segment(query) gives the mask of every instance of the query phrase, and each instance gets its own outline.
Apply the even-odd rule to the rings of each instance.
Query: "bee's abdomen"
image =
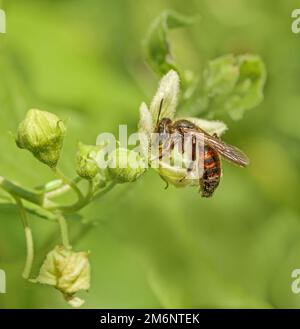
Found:
[[[209,178],[210,177],[212,178],[218,175],[220,175],[220,161],[218,153],[215,150],[208,146],[205,146],[204,151],[204,174],[205,178]]]
[[[221,175],[221,168],[220,159],[218,153],[212,148],[206,145],[205,144],[204,151],[204,168],[203,176],[200,182],[202,195],[204,197],[208,197],[212,196],[213,193],[219,184]]]

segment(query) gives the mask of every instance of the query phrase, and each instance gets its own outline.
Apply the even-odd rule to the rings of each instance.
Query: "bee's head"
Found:
[[[171,128],[172,120],[168,118],[164,118],[158,122],[155,131],[158,135],[157,137],[159,141],[159,144],[163,144],[164,143],[168,140],[171,133]]]
[[[169,134],[171,133],[170,128],[170,126],[172,122],[172,120],[168,118],[162,118],[158,123],[156,128],[156,132],[160,134]]]

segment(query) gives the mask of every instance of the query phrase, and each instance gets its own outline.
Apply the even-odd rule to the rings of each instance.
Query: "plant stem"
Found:
[[[59,188],[52,191],[48,192],[45,194],[45,198],[49,199],[57,197],[65,193],[71,189],[72,188],[68,185],[64,185]]]
[[[39,193],[26,189],[15,184],[5,178],[4,177],[0,176],[0,187],[4,189],[7,192],[18,197],[19,198],[24,199],[35,204],[41,205],[43,204],[43,200],[44,198],[43,193]]]
[[[100,192],[93,196],[92,183],[93,182],[89,182],[89,190],[86,196],[81,200],[80,200],[74,204],[69,206],[64,206],[52,208],[53,207],[48,208],[50,211],[55,209],[58,210],[64,214],[70,214],[80,210],[85,207],[88,203],[96,199],[101,197],[110,191],[116,184],[115,182],[111,182],[108,186],[99,191]]]
[[[92,181],[89,181],[89,190],[84,198],[81,199],[77,202],[72,205],[68,206],[61,206],[56,208],[56,209],[65,214],[68,214],[73,213],[85,207],[91,200],[92,199],[93,187]],[[51,211],[51,208],[50,209]]]
[[[34,247],[32,233],[28,223],[26,212],[22,202],[19,197],[15,196],[13,196],[15,200],[18,207],[21,219],[23,224],[25,236],[26,246],[26,251],[27,249],[26,255],[26,259],[24,268],[23,273],[22,275],[24,279],[28,279],[30,276],[32,266],[34,257]]]
[[[117,183],[113,181],[114,182],[111,182],[108,186],[101,190],[92,197],[92,200],[95,200],[102,197],[103,196],[113,189]]]
[[[84,197],[81,191],[75,183],[67,177],[64,174],[61,170],[56,167],[57,168],[53,168],[53,170],[57,177],[61,179],[65,184],[70,186],[70,188],[72,188],[77,195],[79,200],[82,200]]]
[[[64,182],[60,179],[57,179],[50,181],[43,185],[41,185],[35,188],[35,190],[39,190],[44,192],[45,193],[53,192],[59,190],[65,186]],[[82,177],[77,176],[73,179],[72,180],[73,184],[76,184],[80,182],[81,178]],[[68,188],[70,188],[69,184],[68,186],[67,184]]]
[[[69,238],[67,222],[63,215],[61,213],[57,213],[57,220],[59,224],[61,233],[62,243],[65,248],[70,249],[71,249],[71,244],[70,246]]]
[[[54,221],[54,223],[57,219],[56,216],[53,212],[46,210],[46,208],[40,207],[30,203],[23,203],[23,207],[25,208],[27,212],[32,214],[40,218],[50,221]]]
[[[86,199],[90,200],[92,197],[94,191],[93,190],[93,184],[92,180],[89,180],[88,183],[89,183],[89,187],[88,192],[86,196]]]

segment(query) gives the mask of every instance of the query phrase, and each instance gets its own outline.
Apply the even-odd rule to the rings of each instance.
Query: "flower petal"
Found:
[[[138,128],[140,143],[140,151],[143,156],[146,157],[148,156],[149,148],[149,144],[151,139],[152,127],[152,120],[150,112],[146,104],[142,103],[139,109],[140,117],[140,119],[138,124]]]
[[[174,118],[178,101],[178,97],[180,85],[179,77],[176,71],[170,70],[161,80],[156,94],[153,99],[150,107],[150,111],[152,119],[152,129],[155,128],[159,113],[160,109],[160,106],[162,106],[160,115],[159,119],[166,117],[170,118]]]
[[[189,117],[187,118],[181,118],[176,120],[178,120],[182,119],[190,121],[200,128],[204,130],[206,132],[211,135],[216,134],[219,136],[220,136],[228,130],[227,126],[224,122],[220,121],[212,121],[196,118]]]
[[[145,134],[149,137],[150,137],[152,130],[152,120],[150,112],[146,104],[143,102],[139,108],[140,118],[138,125],[138,129],[139,133],[141,133]]]

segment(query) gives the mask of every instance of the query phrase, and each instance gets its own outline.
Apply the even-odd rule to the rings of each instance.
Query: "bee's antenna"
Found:
[[[158,115],[156,125],[158,124],[160,117],[161,113],[164,100],[164,98],[162,98],[160,103]]]

